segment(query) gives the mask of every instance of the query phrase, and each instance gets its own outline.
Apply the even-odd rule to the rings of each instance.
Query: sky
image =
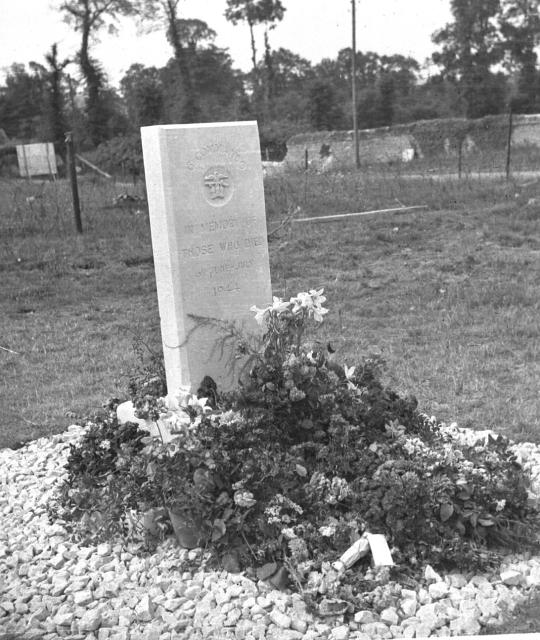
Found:
[[[450,20],[449,0],[357,0],[357,49],[364,51],[371,50],[383,55],[397,53],[413,56],[422,63],[435,49],[431,41],[431,34]],[[27,63],[32,60],[42,62],[52,43],[57,41],[61,59],[75,55],[79,42],[78,34],[62,20],[60,13],[56,9],[62,0],[0,0],[0,80],[4,79],[6,69],[14,62]],[[351,45],[351,0],[281,0],[286,8],[284,19],[270,34],[270,44],[274,49],[284,47],[315,63],[326,57],[335,58],[339,50]],[[101,61],[112,84],[116,85],[132,63],[141,63],[147,66],[163,66],[172,54],[163,32],[146,33],[131,20],[122,20],[118,25],[118,33],[114,36],[103,29],[93,49],[93,55]],[[181,17],[202,19],[217,32],[216,45],[228,49],[235,67],[248,71],[252,62],[248,27],[243,25],[233,26],[224,19],[225,0],[181,0]],[[258,49],[262,51],[262,32],[258,32]]]

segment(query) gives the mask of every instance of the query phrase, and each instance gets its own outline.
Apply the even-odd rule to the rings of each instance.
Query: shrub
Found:
[[[133,531],[132,511],[140,509],[142,503],[146,497],[150,506],[156,500],[149,494],[146,473],[140,454],[144,446],[143,438],[148,435],[134,424],[119,425],[113,413],[117,403],[112,403],[109,415],[98,419],[96,423],[88,423],[86,433],[79,444],[70,446],[70,452],[66,466],[67,476],[59,487],[56,499],[49,504],[50,519],[62,519],[77,538],[93,541],[105,540],[118,535],[128,537]]]
[[[117,136],[107,141],[102,143],[97,147],[94,160],[99,167],[113,174],[127,175],[131,176],[134,180],[143,175],[143,169],[142,146],[139,133],[122,136]]]

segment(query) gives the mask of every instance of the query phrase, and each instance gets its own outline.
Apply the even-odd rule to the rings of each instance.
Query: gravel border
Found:
[[[375,611],[356,611],[348,623],[342,615],[312,616],[299,594],[277,591],[265,582],[254,582],[244,575],[204,569],[190,570],[200,551],[179,549],[171,538],[160,545],[153,556],[140,556],[138,545],[102,544],[84,547],[71,542],[61,524],[49,524],[46,505],[62,475],[70,444],[77,441],[85,429],[74,424],[65,433],[34,441],[17,450],[0,449],[0,631],[25,640],[68,638],[75,640],[174,640],[179,638],[233,640],[313,640],[326,637],[331,640],[367,640],[373,637],[382,638],[474,635],[486,628],[494,628],[540,585],[540,556],[508,555],[499,570],[491,574],[452,574],[441,576],[428,566],[422,582],[413,590],[391,582],[374,590]],[[540,496],[540,446],[528,443],[514,445],[518,458],[531,474],[535,491]]]

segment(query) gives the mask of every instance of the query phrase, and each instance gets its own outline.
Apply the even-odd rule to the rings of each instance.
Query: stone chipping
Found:
[[[72,542],[61,524],[48,522],[47,504],[64,472],[70,443],[76,442],[85,429],[74,425],[62,434],[36,440],[18,450],[0,449],[0,633],[13,633],[26,640],[69,638],[75,640],[173,640],[177,639],[268,640],[367,640],[371,638],[405,638],[478,634],[482,629],[502,623],[503,617],[540,586],[540,558],[526,554],[508,555],[498,570],[486,575],[452,573],[445,576],[427,566],[423,580],[414,589],[391,582],[377,589],[373,610],[360,610],[348,615],[314,616],[297,593],[275,590],[267,582],[255,582],[244,575],[202,568],[192,569],[202,551],[180,549],[171,538],[161,543],[154,555],[142,555],[137,544],[102,544],[87,547]],[[540,447],[527,443],[515,445],[518,457],[532,476],[531,501],[540,494]]]

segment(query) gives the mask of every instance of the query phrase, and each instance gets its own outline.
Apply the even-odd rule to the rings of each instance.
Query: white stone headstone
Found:
[[[164,356],[169,398],[174,398],[181,388],[196,392],[205,375],[210,376],[222,391],[235,387],[241,361],[235,359],[235,340],[224,341],[223,328],[216,325],[221,321],[232,322],[241,331],[255,334],[258,328],[249,307],[271,303],[271,292],[262,169],[257,125],[254,121],[190,125],[161,125],[141,128],[142,142]]]
[[[35,175],[57,175],[56,157],[53,143],[36,143],[16,146],[19,169],[20,177],[31,177]]]

